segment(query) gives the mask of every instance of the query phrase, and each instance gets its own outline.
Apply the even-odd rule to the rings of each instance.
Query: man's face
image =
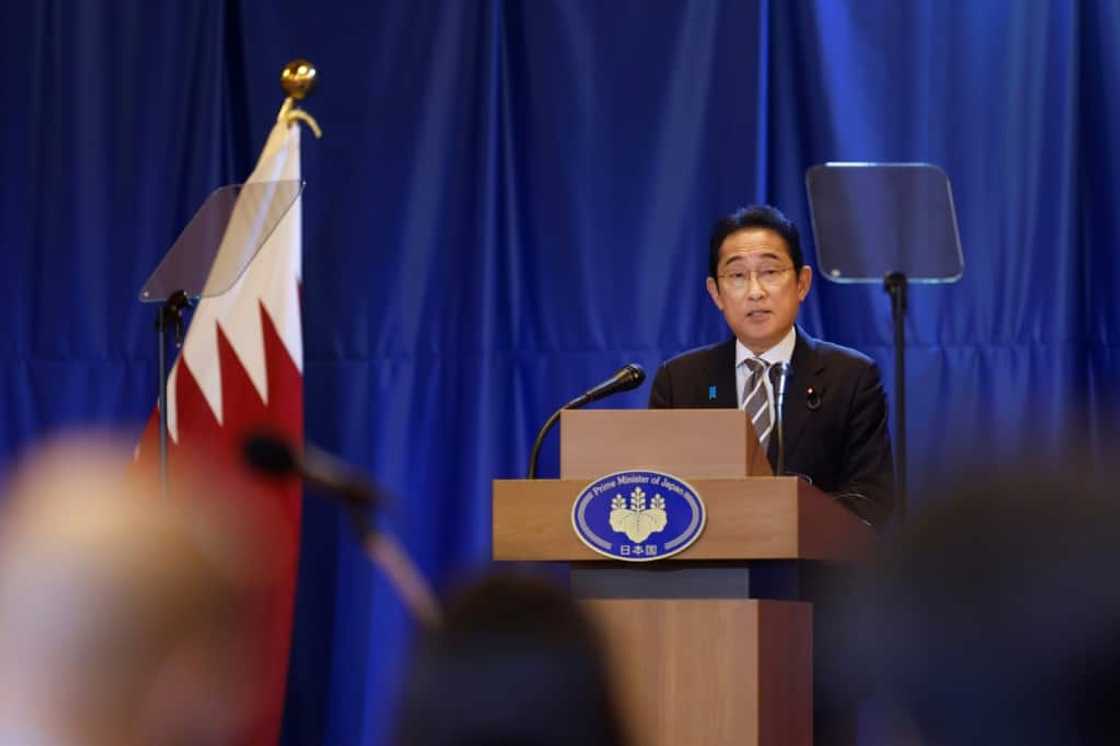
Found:
[[[810,289],[812,274],[809,266],[804,266],[799,272],[795,271],[785,240],[777,233],[767,228],[746,228],[731,234],[721,243],[717,268],[718,284],[714,278],[707,278],[707,289],[713,301],[738,339],[755,354],[761,354],[779,342],[794,324],[800,304]]]

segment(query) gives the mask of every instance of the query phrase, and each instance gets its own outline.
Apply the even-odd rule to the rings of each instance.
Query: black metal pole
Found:
[[[168,449],[167,375],[166,370],[166,327],[168,311],[167,306],[163,304],[158,312],[156,321],[158,351],[157,358],[159,427],[159,473],[161,496],[166,498],[168,493],[168,477],[167,473]]]
[[[908,281],[905,274],[898,272],[886,274],[884,281],[884,288],[891,298],[892,316],[894,327],[895,373],[895,485],[897,512],[900,524],[905,522],[907,511],[907,449],[905,403],[905,318],[907,307],[907,297]]]
[[[157,358],[158,370],[158,406],[159,412],[160,474],[161,496],[166,497],[169,491],[168,462],[168,377],[166,361],[166,339],[168,325],[174,325],[177,349],[183,342],[183,311],[192,306],[192,301],[185,291],[180,290],[171,294],[161,306],[156,321],[158,350]]]
[[[778,448],[777,463],[775,472],[775,476],[785,476],[784,453],[784,429],[780,413],[777,416],[777,436]],[[776,408],[780,408],[781,404],[779,403]]]
[[[555,411],[539,430],[532,447],[529,462],[528,479],[537,479],[536,475],[538,466],[539,453],[545,436],[559,418],[564,409],[570,406],[570,402],[559,409]]]

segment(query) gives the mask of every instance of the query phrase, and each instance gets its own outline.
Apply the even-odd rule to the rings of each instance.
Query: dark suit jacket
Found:
[[[786,472],[808,476],[817,487],[833,495],[874,526],[881,527],[893,509],[893,462],[887,424],[887,403],[876,364],[870,358],[854,350],[812,338],[799,329],[791,362],[792,373],[783,407]],[[660,365],[652,386],[649,404],[651,408],[737,408],[737,389],[735,373],[735,338],[725,342],[686,352]],[[769,460],[776,464],[777,437],[770,437]]]

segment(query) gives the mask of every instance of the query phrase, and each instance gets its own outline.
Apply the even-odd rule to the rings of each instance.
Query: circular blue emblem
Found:
[[[672,475],[656,471],[628,470],[605,475],[588,485],[575,500],[572,513],[573,527],[583,543],[599,554],[624,561],[645,562],[665,558],[681,552],[693,543],[703,531],[706,515],[702,501],[691,485]]]

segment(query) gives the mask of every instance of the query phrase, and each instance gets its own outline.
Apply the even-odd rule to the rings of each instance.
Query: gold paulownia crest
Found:
[[[612,499],[609,522],[613,531],[624,533],[633,543],[642,543],[650,534],[662,531],[667,523],[664,498],[656,493],[649,506],[646,506],[646,494],[639,485],[630,494],[629,503],[619,494]]]

